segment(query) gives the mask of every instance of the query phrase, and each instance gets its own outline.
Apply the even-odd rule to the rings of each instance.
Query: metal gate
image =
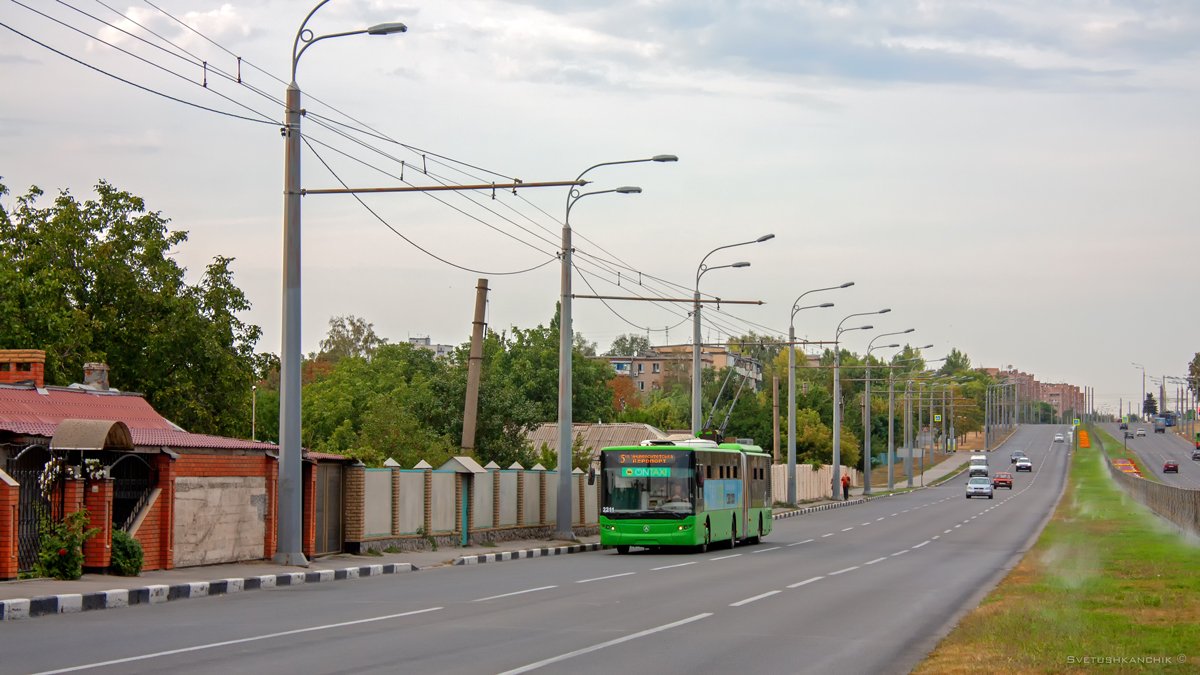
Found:
[[[340,553],[343,545],[342,536],[342,506],[343,466],[339,463],[319,463],[314,467],[317,472],[315,509],[316,513],[315,554]]]
[[[30,446],[15,457],[9,459],[6,471],[19,484],[18,503],[18,571],[25,572],[32,570],[38,559],[42,521],[51,517],[51,506],[49,500],[43,496],[40,485],[40,479],[45,466],[50,458],[50,452],[43,446]]]
[[[142,456],[122,452],[110,466],[109,475],[113,480],[112,523],[114,527],[127,531],[141,510],[155,485],[155,474]]]

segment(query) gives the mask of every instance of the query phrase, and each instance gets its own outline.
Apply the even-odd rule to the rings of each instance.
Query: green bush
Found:
[[[90,521],[88,511],[84,509],[69,515],[60,523],[54,523],[47,519],[42,520],[41,545],[35,570],[38,577],[49,577],[61,580],[75,580],[81,577],[84,559],[82,546],[85,541],[100,532],[100,528],[86,528]]]
[[[111,564],[112,571],[119,576],[138,576],[142,570],[144,563],[144,558],[142,546],[136,539],[123,530],[115,530],[113,534]]]

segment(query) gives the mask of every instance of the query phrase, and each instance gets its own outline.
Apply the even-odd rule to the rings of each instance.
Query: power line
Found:
[[[556,261],[558,257],[553,257],[543,263],[526,269],[506,272],[482,271],[456,264],[437,255],[419,245],[400,232],[366,204],[358,194],[350,193],[358,202],[381,223],[399,237],[423,253],[445,264],[471,273],[500,276],[521,274],[533,271]],[[300,136],[309,149],[343,187],[349,187],[321,156],[312,145],[307,137]]]
[[[278,125],[277,121],[256,119],[211,108],[166,94],[128,80],[71,56],[40,41],[0,21],[0,26],[48,50],[97,72],[151,94],[195,108],[233,118],[261,124]]]

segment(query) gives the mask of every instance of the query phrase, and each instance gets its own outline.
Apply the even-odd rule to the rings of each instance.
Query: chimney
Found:
[[[44,372],[45,352],[41,350],[0,350],[0,384],[31,384],[40,388],[44,386]]]
[[[93,362],[84,364],[84,384],[98,390],[109,390],[109,382],[108,378],[109,368],[106,363],[97,363]]]

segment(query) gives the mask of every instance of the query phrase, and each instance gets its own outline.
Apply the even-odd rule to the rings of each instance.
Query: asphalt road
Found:
[[[1008,470],[1008,453],[1021,448],[1034,460],[1034,472],[1016,474],[1014,490],[1000,490],[995,499],[965,499],[965,475],[932,489],[780,521],[763,544],[701,554],[597,553],[454,568],[433,568],[412,574],[21,621],[0,626],[0,674],[58,672],[123,673],[420,673],[492,675],[528,672],[600,674],[629,673],[907,673],[963,612],[974,606],[1016,561],[1044,522],[1062,490],[1069,450],[1051,439],[1063,426],[1023,427],[996,452],[992,470]]]
[[[1146,436],[1128,439],[1127,444],[1143,461],[1149,471],[1153,471],[1156,477],[1169,485],[1191,489],[1200,489],[1200,461],[1192,461],[1191,456],[1195,448],[1194,444],[1174,433],[1154,434],[1152,424],[1139,425],[1133,422],[1128,430],[1136,432],[1137,428],[1146,428]],[[1124,431],[1119,430],[1117,424],[1103,424],[1103,428],[1120,442],[1123,438]],[[1179,474],[1161,472],[1166,460],[1176,460],[1180,466]]]

